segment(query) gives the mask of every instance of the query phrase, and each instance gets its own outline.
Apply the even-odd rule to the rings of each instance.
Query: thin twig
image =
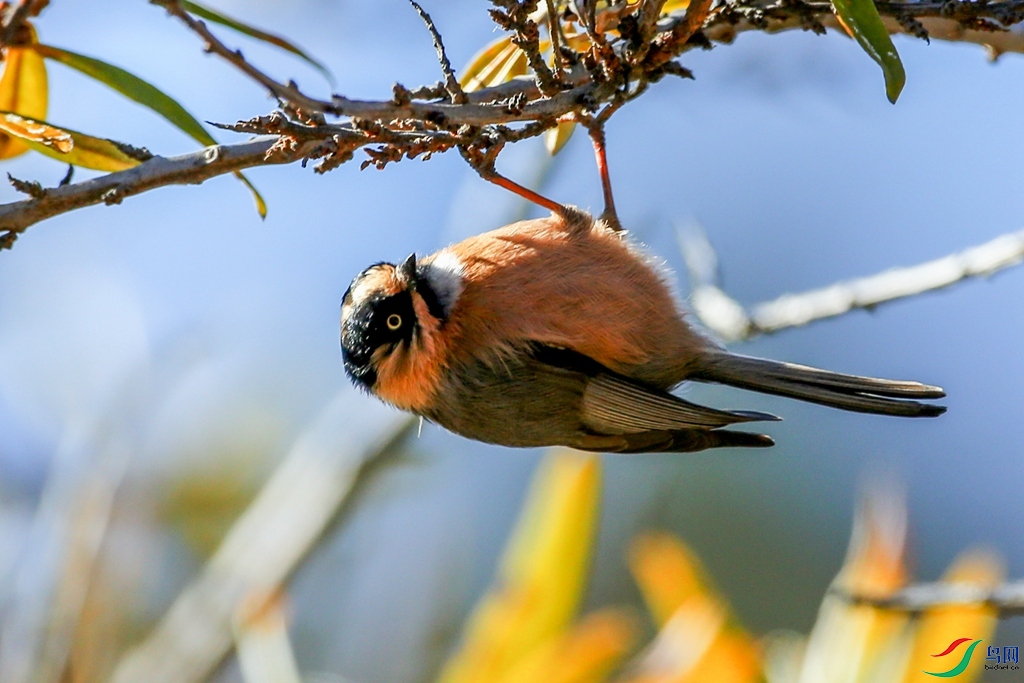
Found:
[[[463,104],[467,102],[467,97],[455,75],[443,44],[442,38],[431,18],[415,0],[408,0],[422,19],[430,33],[445,80],[445,87],[450,97],[452,104]]]
[[[874,596],[851,593],[835,586],[829,591],[833,594],[852,603],[872,606],[878,608],[913,613],[919,613],[942,607],[969,606],[983,606],[997,610],[1002,617],[1024,614],[1024,580],[1002,584],[993,588],[987,588],[973,584],[945,582],[923,583],[910,586],[895,593],[884,596]]]
[[[552,49],[553,59],[554,75],[556,80],[561,81],[563,68],[562,62],[561,41],[562,37],[561,32],[561,26],[555,5],[555,0],[546,0],[546,16],[548,23],[548,31]]]
[[[720,289],[717,282],[717,258],[706,237],[696,228],[681,232],[681,245],[691,276],[691,306],[701,322],[728,342],[745,341],[755,337],[841,315],[856,309],[873,309],[882,304],[944,288],[974,277],[986,277],[1024,261],[1024,231],[1005,234],[985,243],[947,256],[910,267],[891,269],[871,276],[837,283],[830,286],[801,293],[784,295],[774,300],[754,305],[748,310]]]
[[[192,17],[176,0],[150,0],[151,3],[163,7],[168,13],[184,22],[188,27],[205,41],[207,51],[221,56],[251,78],[262,85],[281,102],[287,103],[298,109],[311,112],[324,112],[326,103],[307,97],[293,83],[285,85],[278,82],[248,62],[239,50],[232,50],[210,32],[205,23]]]

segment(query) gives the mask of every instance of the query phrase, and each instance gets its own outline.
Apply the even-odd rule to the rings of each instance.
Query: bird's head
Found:
[[[341,311],[341,345],[345,371],[357,385],[402,408],[415,411],[423,410],[440,379],[446,345],[447,324],[462,289],[461,268],[440,256],[418,262],[414,253],[400,264],[382,263],[374,264],[355,277],[344,296]]]

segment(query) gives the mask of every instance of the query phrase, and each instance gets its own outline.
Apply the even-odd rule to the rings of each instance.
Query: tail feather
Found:
[[[722,350],[708,354],[697,371],[688,377],[698,381],[719,383],[751,390],[794,398],[851,411],[909,417],[935,417],[945,412],[945,406],[921,403],[913,399],[932,399],[944,397],[945,393],[941,388],[916,382],[879,379],[838,373],[800,365],[732,354]]]
[[[660,452],[665,453],[695,452],[713,448],[730,447],[754,447],[761,448],[773,446],[774,442],[769,436],[750,432],[715,429],[693,428],[676,430],[655,430],[619,435],[589,435],[579,442],[572,444],[574,448],[589,451],[612,453],[631,454]]]

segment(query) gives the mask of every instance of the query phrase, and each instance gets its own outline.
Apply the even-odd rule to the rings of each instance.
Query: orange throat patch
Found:
[[[434,397],[440,387],[447,364],[447,345],[444,341],[440,322],[430,314],[426,303],[418,293],[412,292],[414,310],[420,327],[409,346],[400,346],[388,352],[384,349],[379,349],[375,352],[374,365],[377,371],[377,380],[372,390],[379,398],[401,409],[421,414],[433,404]]]

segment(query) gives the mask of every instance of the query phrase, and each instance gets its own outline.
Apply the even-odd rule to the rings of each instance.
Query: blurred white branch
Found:
[[[1024,231],[1005,234],[983,244],[934,260],[908,267],[891,269],[871,276],[837,283],[827,287],[794,294],[786,294],[774,300],[757,304],[747,309],[718,287],[717,257],[704,232],[697,224],[678,230],[680,246],[689,270],[691,282],[691,307],[700,321],[727,342],[745,341],[757,336],[807,324],[814,321],[839,316],[855,309],[873,309],[881,304],[944,288],[972,277],[987,276],[1024,262]]]
[[[1005,583],[993,588],[988,588],[974,584],[945,582],[923,583],[912,585],[895,593],[883,597],[855,594],[836,588],[832,588],[832,593],[852,603],[868,605],[879,608],[915,613],[942,607],[965,606],[985,606],[997,610],[1002,617],[1024,614],[1024,581]]]
[[[54,458],[33,524],[30,547],[20,562],[12,584],[4,587],[2,620],[0,624],[0,679],[6,683],[58,683],[62,678],[102,541],[106,532],[115,495],[124,475],[132,449],[121,431],[101,422],[81,423],[69,428]]]
[[[300,438],[240,519],[236,522],[199,576],[182,591],[150,636],[121,659],[111,679],[116,683],[200,683],[232,648],[232,626],[240,605],[250,597],[274,591],[291,573],[318,540],[352,490],[364,468],[394,448],[413,423],[412,418],[356,394],[354,389],[341,394]]]
[[[234,627],[234,639],[244,683],[303,683],[296,663],[288,632],[288,617],[285,597],[280,591],[269,595],[261,594],[253,595],[248,603],[243,603],[237,611]]]

